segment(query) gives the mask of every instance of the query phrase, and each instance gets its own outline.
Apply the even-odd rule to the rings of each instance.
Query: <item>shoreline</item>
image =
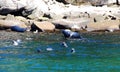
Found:
[[[50,32],[40,32],[36,33],[30,32],[19,33],[21,32],[7,31],[4,30],[0,31],[0,38],[1,42],[3,40],[15,40],[19,39],[24,40],[30,40],[28,39],[32,40],[43,39],[41,37],[45,38],[43,37],[47,38],[46,37],[45,35],[49,36],[48,37],[53,35],[54,36],[56,34],[60,34],[58,35],[63,36],[64,39],[64,37],[60,31],[52,32],[48,33]],[[95,32],[88,32],[80,31],[78,32],[82,35],[95,35],[93,34],[97,35],[95,34],[99,35],[104,34],[108,35],[113,34],[119,34],[120,32],[120,31],[110,32],[105,32],[99,31],[101,32],[95,31],[97,32],[93,31]]]

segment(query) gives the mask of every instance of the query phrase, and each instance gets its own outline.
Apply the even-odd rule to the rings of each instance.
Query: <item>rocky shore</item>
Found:
[[[61,29],[70,29],[74,31],[85,32],[97,32],[101,31],[106,32],[110,32],[119,31],[120,29],[120,8],[119,4],[120,0],[94,0],[96,1],[88,0],[73,0],[75,1],[69,0],[0,0],[0,34],[1,38],[0,39],[2,39],[2,36],[6,35],[5,37],[6,39],[6,36],[9,36],[9,39],[15,37],[16,38],[21,36],[22,38],[23,33],[25,33],[29,35],[27,36],[35,34],[39,32],[40,33],[42,32],[47,33],[61,31]]]

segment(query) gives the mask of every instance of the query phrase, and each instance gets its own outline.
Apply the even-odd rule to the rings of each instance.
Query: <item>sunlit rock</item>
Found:
[[[102,22],[99,22],[88,24],[86,29],[87,31],[91,31],[104,30],[111,30],[109,31],[119,30],[119,26],[120,24],[119,20],[106,20]]]
[[[35,21],[31,28],[32,28],[33,31],[39,30],[40,32],[40,30],[43,31],[54,31],[55,27],[53,24],[47,21],[39,22]]]
[[[0,20],[0,27],[3,28],[1,27],[5,28],[3,27],[7,28],[11,28],[13,26],[18,26],[22,28],[27,28],[27,27],[24,22],[20,21],[16,19],[15,19],[13,15],[7,15],[6,19],[4,20]]]

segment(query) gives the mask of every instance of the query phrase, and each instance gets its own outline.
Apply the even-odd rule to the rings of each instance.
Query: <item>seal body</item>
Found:
[[[70,30],[63,30],[62,32],[65,38],[70,38],[77,39],[81,39],[82,38],[78,32],[74,32]]]
[[[26,28],[22,28],[18,26],[12,26],[11,29],[13,31],[20,32],[24,32],[28,29]]]

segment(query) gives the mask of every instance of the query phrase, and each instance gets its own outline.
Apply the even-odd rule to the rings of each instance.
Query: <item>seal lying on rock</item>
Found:
[[[22,28],[18,26],[12,26],[11,29],[13,31],[20,32],[24,32],[28,29],[26,28]]]
[[[63,33],[65,38],[78,39],[82,39],[82,38],[78,32],[74,32],[70,30],[66,29],[67,30],[63,30],[62,33]]]

